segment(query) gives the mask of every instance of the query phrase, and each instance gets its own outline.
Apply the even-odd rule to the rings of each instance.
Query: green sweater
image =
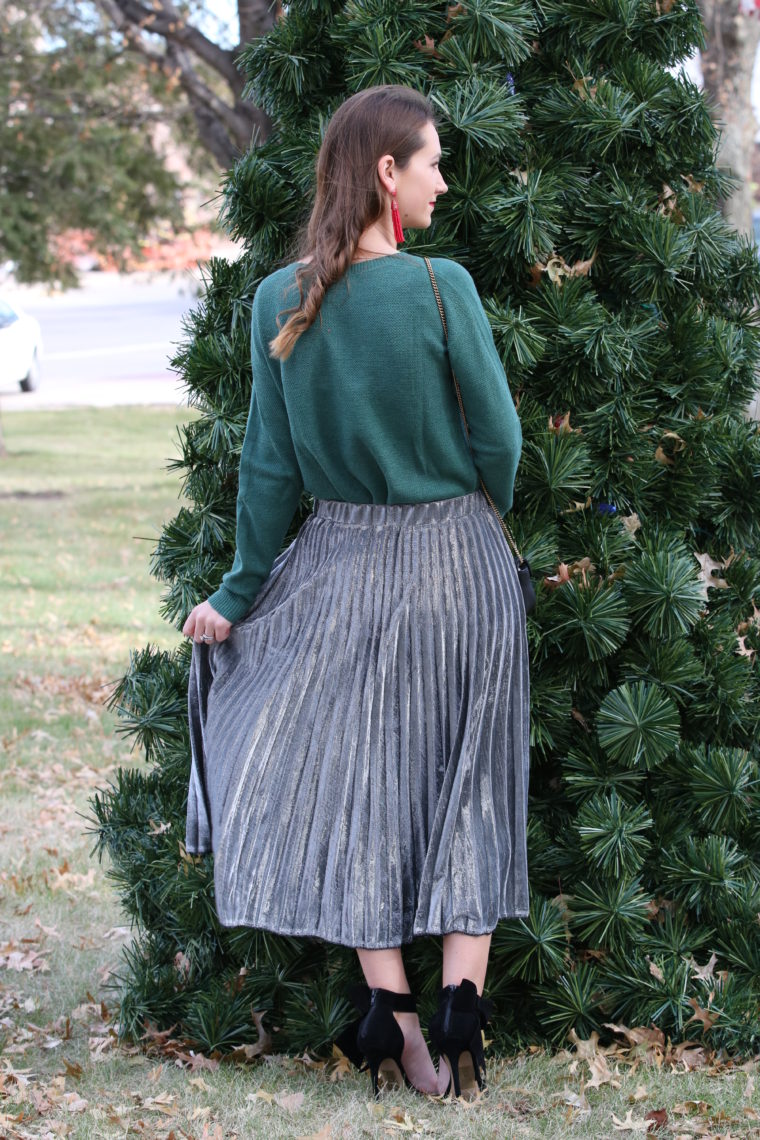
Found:
[[[502,514],[511,508],[514,479],[522,442],[521,429],[492,332],[470,274],[454,260],[431,258],[446,316],[449,338],[448,349],[427,268],[422,258],[403,252],[351,264],[345,276],[327,291],[315,323],[300,337],[287,361],[269,357],[267,345],[278,334],[277,313],[297,303],[296,262],[270,274],[258,286],[252,309],[253,392],[240,461],[235,559],[209,602],[223,616],[234,623],[249,612],[279,550],[304,488],[316,498],[362,503],[402,504],[445,499],[473,492],[478,487],[478,470]],[[449,364],[457,374],[470,430],[475,466],[464,435]]]

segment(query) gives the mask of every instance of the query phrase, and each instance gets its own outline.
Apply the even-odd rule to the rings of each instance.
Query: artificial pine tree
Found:
[[[618,1019],[746,1052],[760,1045],[760,709],[757,656],[760,645],[760,436],[742,414],[756,386],[760,273],[755,246],[727,226],[717,207],[734,185],[728,171],[716,169],[717,136],[702,93],[674,68],[703,37],[696,0],[473,0],[456,6],[413,0],[292,0],[277,27],[244,53],[250,95],[276,122],[270,141],[244,155],[226,178],[222,217],[247,251],[236,263],[214,260],[176,362],[200,416],[179,433],[186,505],[160,535],[151,570],[167,587],[162,612],[178,629],[192,606],[214,590],[234,551],[236,468],[250,398],[249,319],[252,298],[261,278],[292,258],[292,239],[309,206],[315,158],[330,113],[352,92],[379,83],[403,83],[428,92],[439,113],[446,193],[428,230],[409,233],[409,251],[456,258],[471,271],[480,290],[521,416],[525,444],[510,521],[538,579],[539,604],[528,625],[532,650],[531,911],[528,919],[502,923],[494,934],[488,987],[499,1011],[493,1026],[501,1046],[588,1033]],[[184,801],[190,756],[185,703],[190,644],[171,652],[136,651],[114,700],[122,725],[145,749],[146,769],[125,771],[94,800],[100,844],[138,933],[124,970],[121,1014],[124,1031],[138,1034],[148,1020],[214,1051],[257,1040],[256,1009],[280,1048],[324,1050],[351,1014],[342,994],[358,963],[349,949],[218,926],[213,911],[212,859],[184,852]],[[423,939],[405,950],[413,987],[432,1005],[440,964],[437,943]],[[287,542],[311,505],[306,497]]]

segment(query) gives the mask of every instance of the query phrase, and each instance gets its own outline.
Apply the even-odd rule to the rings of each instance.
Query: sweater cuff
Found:
[[[232,593],[222,585],[218,590],[207,599],[214,610],[227,620],[234,624],[246,615],[253,608],[253,603],[247,601]]]

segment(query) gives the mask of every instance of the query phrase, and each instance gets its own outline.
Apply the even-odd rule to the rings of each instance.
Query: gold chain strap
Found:
[[[480,486],[491,508],[496,516],[509,545],[520,562],[523,560],[509,526],[502,517],[483,481],[479,476]],[[446,319],[444,310],[431,263],[429,257],[424,257],[431,280],[437,303],[443,327],[445,339],[448,345],[448,335]],[[462,399],[459,383],[452,367],[451,372],[455,387],[460,411],[468,443],[471,449],[469,428]]]

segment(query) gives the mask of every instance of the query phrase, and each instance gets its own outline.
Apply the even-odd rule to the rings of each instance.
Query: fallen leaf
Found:
[[[644,1118],[645,1122],[652,1122],[652,1131],[656,1131],[666,1126],[668,1121],[667,1111],[663,1109],[650,1111]]]
[[[302,1107],[304,1099],[304,1093],[301,1091],[289,1094],[275,1094],[274,1100],[277,1105],[289,1112],[293,1112],[297,1111]]]
[[[596,1056],[598,1049],[599,1036],[598,1032],[593,1031],[589,1039],[583,1039],[579,1037],[574,1029],[570,1029],[568,1035],[575,1046],[578,1058],[582,1060],[587,1060]]]
[[[212,1092],[212,1089],[202,1077],[189,1078],[188,1084],[204,1092]]]
[[[153,1097],[144,1098],[143,1106],[152,1111],[157,1111],[170,1116],[177,1115],[178,1109],[176,1102],[177,1098],[176,1094],[166,1092]]]
[[[686,1115],[707,1114],[712,1111],[712,1105],[707,1102],[700,1100],[688,1100],[684,1102],[680,1102],[673,1106],[672,1112],[677,1115]]]
[[[629,1095],[629,1103],[636,1103],[647,1098],[649,1094],[645,1085],[638,1085],[634,1093]]]
[[[65,1092],[61,1099],[67,1110],[72,1113],[77,1113],[84,1112],[89,1106],[89,1102],[81,1097],[76,1092]]]
[[[333,1045],[332,1056],[330,1062],[329,1081],[335,1082],[343,1079],[350,1074],[352,1066],[350,1060],[344,1055],[340,1051],[337,1046]]]
[[[634,1120],[632,1116],[632,1109],[629,1110],[625,1119],[621,1120],[614,1114],[612,1114],[613,1127],[617,1131],[649,1132],[652,1122],[648,1120]]]
[[[604,1023],[604,1027],[608,1028],[626,1037],[631,1045],[647,1044],[649,1046],[664,1049],[665,1045],[665,1037],[663,1032],[658,1029],[643,1027],[630,1028],[612,1023]]]
[[[295,1140],[332,1140],[333,1136],[332,1126],[328,1124],[318,1132],[306,1135],[302,1135],[295,1138]]]
[[[563,1103],[567,1104],[578,1111],[586,1112],[590,1112],[590,1105],[582,1091],[580,1095],[566,1086],[565,1086],[561,1092],[553,1094],[554,1098],[561,1099]]]
[[[621,1088],[621,1082],[615,1078],[608,1065],[606,1057],[600,1054],[595,1057],[588,1059],[587,1063],[591,1073],[591,1078],[586,1084],[585,1088],[599,1088],[602,1084],[609,1083],[615,1088]]]

